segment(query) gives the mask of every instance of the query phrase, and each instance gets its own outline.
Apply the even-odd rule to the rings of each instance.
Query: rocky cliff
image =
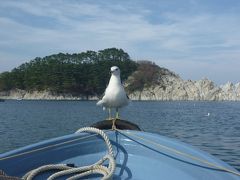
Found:
[[[95,100],[99,99],[95,96],[84,96],[86,95],[78,96],[72,96],[74,95],[67,93],[69,94],[63,93],[59,94],[48,91],[47,90],[43,91],[27,91],[18,89],[14,89],[14,90],[2,92],[0,92],[0,99],[10,99],[23,100],[21,99],[30,100]]]
[[[235,85],[229,82],[226,84],[221,86],[217,86],[210,80],[206,78],[201,80],[195,81],[189,80],[185,81],[179,77],[173,76],[162,76],[162,84],[153,85],[148,87],[145,87],[141,90],[135,91],[130,93],[129,96],[132,100],[189,100],[197,100],[220,101],[240,101],[240,83],[235,84]]]
[[[164,84],[146,87],[141,90],[137,90],[129,94],[130,99],[135,100],[165,100],[169,101],[174,100],[198,100],[221,101],[240,101],[240,83],[234,84],[230,83],[230,82],[224,85],[220,86],[215,86],[213,82],[207,79],[203,79],[198,81],[190,81],[192,80],[185,81],[180,78],[170,77],[164,77]],[[87,96],[74,96],[70,94],[58,94],[47,91],[40,91],[42,92],[36,91],[29,92],[22,90],[16,89],[6,92],[0,92],[0,99],[15,99],[38,100],[95,100],[99,99],[95,96],[85,97]]]
[[[206,78],[201,80],[196,81],[188,80],[186,81],[174,73],[165,68],[161,68],[153,63],[146,62],[142,62],[139,67],[137,71],[132,74],[125,83],[126,88],[128,92],[130,99],[135,100],[165,100],[169,101],[174,100],[198,100],[221,101],[240,101],[240,83],[235,84],[235,85],[229,82],[226,84],[221,86],[217,86],[211,81]],[[30,91],[30,92],[23,90],[16,89],[4,92],[0,92],[0,98],[5,99],[26,99],[49,100],[96,100],[99,98],[95,96],[88,96],[84,95],[80,96],[74,96],[71,94],[59,94],[45,90],[40,92],[38,91]]]
[[[240,101],[240,83],[235,84],[235,85],[229,82],[226,84],[221,86],[217,86],[211,81],[206,78],[196,81],[189,80],[187,81],[181,79],[181,77],[165,68],[160,67],[151,62],[145,61],[141,61],[138,69],[130,76],[126,82],[126,87],[129,93],[129,97],[134,100],[198,100],[221,101],[228,100],[235,101]]]

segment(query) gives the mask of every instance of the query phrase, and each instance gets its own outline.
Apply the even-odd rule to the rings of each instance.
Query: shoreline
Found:
[[[145,100],[147,99],[142,100],[134,99],[130,99],[130,101],[137,102],[240,102],[240,100],[151,100],[153,99]],[[0,97],[0,99],[3,99],[5,101],[97,101],[101,99],[19,99],[9,98],[5,98],[5,99]]]
[[[177,79],[173,83],[165,88],[159,85],[148,87],[146,87],[141,90],[136,90],[128,94],[130,100],[135,101],[240,101],[240,83],[234,85],[230,83],[226,84],[225,86],[219,87],[214,86],[212,82],[206,79],[199,81],[195,82],[189,81],[185,82],[181,80]],[[102,98],[96,95],[77,94],[67,93],[60,93],[54,92],[47,90],[40,91],[34,90],[30,91],[18,89],[14,89],[7,91],[0,91],[0,99],[4,99],[6,100],[10,99],[15,100],[58,100],[87,101],[92,100],[96,101]]]

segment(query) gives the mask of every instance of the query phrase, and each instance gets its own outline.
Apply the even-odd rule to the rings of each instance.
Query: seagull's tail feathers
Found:
[[[103,100],[101,100],[97,102],[96,105],[98,106],[102,106],[104,111],[106,109],[103,105],[104,101],[103,103]]]
[[[103,100],[101,100],[97,102],[96,105],[99,106],[103,106]]]

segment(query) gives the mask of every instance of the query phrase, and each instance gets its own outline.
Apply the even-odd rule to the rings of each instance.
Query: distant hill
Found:
[[[162,68],[150,62],[140,62],[137,70],[130,76],[126,82],[126,87],[129,93],[129,97],[133,100],[157,100],[161,101],[166,100],[166,101],[177,100],[187,100],[222,101],[240,101],[240,83],[235,84],[229,83],[218,87],[211,81],[206,78],[201,80],[196,81],[188,80],[186,81],[174,73],[168,70],[169,69]]]
[[[121,49],[109,48],[97,52],[93,51],[89,51],[71,54],[65,54],[61,53],[48,56],[42,58],[38,57],[31,61],[23,64],[9,72],[0,73],[0,91],[8,91],[16,89],[24,90],[29,92],[36,91],[48,91],[59,94],[62,93],[69,93],[75,96],[81,95],[90,96],[99,96],[104,92],[110,76],[110,67],[114,65],[119,66],[121,70],[121,76],[124,81],[137,69],[138,65],[135,61],[131,60],[128,54]]]
[[[133,61],[128,54],[121,49],[109,48],[97,52],[93,51],[89,51],[71,54],[65,54],[61,53],[48,56],[41,58],[37,57],[29,62],[21,65],[10,72],[5,72],[0,74],[0,98],[7,99],[57,99],[61,100],[66,99],[93,99],[95,100],[103,94],[110,77],[109,67],[116,65],[120,67],[121,71],[121,78],[129,96],[133,100],[215,100],[229,100],[233,101],[240,100],[240,83],[234,84],[229,82],[225,85],[218,87],[211,81],[207,79],[196,81],[189,80],[185,81],[181,77],[167,69],[159,66],[152,62],[148,61]]]
[[[141,60],[143,61],[137,61],[138,65],[137,70],[130,75],[125,83],[127,88],[128,93],[132,93],[136,91],[142,91],[147,88],[154,86],[160,86],[165,89],[166,83],[165,85],[163,81],[165,76],[177,78],[179,78],[179,76],[173,72],[165,68],[161,67],[160,67],[153,62],[145,60],[146,61]]]

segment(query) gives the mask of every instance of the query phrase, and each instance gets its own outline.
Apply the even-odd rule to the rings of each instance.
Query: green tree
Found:
[[[101,95],[104,91],[108,82],[110,75],[109,71],[112,65],[119,66],[122,71],[121,75],[123,80],[126,80],[137,68],[137,63],[131,60],[128,54],[121,49],[112,48],[96,51],[88,51],[79,53],[69,54],[60,53],[48,56],[42,58],[38,57],[13,69],[11,72],[7,72],[0,74],[0,91],[10,90],[16,88],[30,91],[37,90],[47,90],[58,93],[69,93],[88,96],[93,95]]]

